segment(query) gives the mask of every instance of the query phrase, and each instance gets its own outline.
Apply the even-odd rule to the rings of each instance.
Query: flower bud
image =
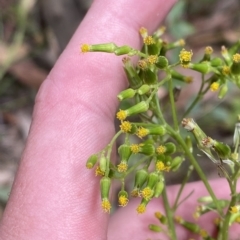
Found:
[[[159,212],[155,212],[155,214],[154,214],[157,219],[163,224],[166,225],[167,224],[167,220],[166,216]]]
[[[213,58],[210,62],[211,66],[213,67],[217,67],[222,66],[223,62],[221,58],[217,57]]]
[[[138,89],[142,85],[142,81],[138,74],[136,70],[133,66],[131,61],[129,57],[124,57],[126,58],[123,58],[124,69],[127,76],[130,87],[130,88],[134,89]]]
[[[111,179],[107,177],[103,177],[100,181],[101,197],[102,199],[107,198],[108,200],[109,194],[111,183]]]
[[[205,74],[209,73],[211,69],[210,65],[206,62],[201,62],[203,63],[190,63],[188,64],[188,68],[192,69],[201,73]]]
[[[137,189],[141,188],[142,188],[142,187],[147,180],[148,178],[148,171],[144,169],[141,169],[137,171],[135,175],[134,187],[139,188]]]
[[[149,105],[148,102],[144,101],[142,101],[133,106],[128,109],[125,110],[125,111],[128,117],[129,116],[130,116],[145,112],[149,109]]]
[[[191,222],[186,221],[180,217],[179,216],[175,216],[175,220],[176,222],[184,227],[194,233],[199,233],[201,229],[200,229],[199,225],[196,224]]]
[[[120,146],[119,145],[118,152],[121,160],[125,160],[127,161],[130,157],[132,153],[129,145],[125,144],[124,144]]]
[[[134,97],[134,96],[136,92],[136,90],[130,88],[128,89],[127,89],[121,92],[117,95],[117,98],[121,101],[125,99],[128,99]]]
[[[123,46],[117,47],[114,51],[115,55],[119,56],[120,55],[129,54],[133,49],[129,46],[125,45]]]
[[[149,56],[150,55],[159,55],[161,48],[161,42],[157,41],[154,41],[156,42],[152,44],[147,46]]]
[[[188,136],[185,138],[185,142],[190,152],[192,153],[193,151],[192,141],[190,136]]]
[[[185,159],[179,156],[178,156],[176,157],[172,160],[171,166],[171,170],[174,172],[177,171],[180,167],[182,163],[184,160]]]
[[[152,195],[156,198],[158,198],[161,194],[163,190],[164,186],[164,183],[161,179],[160,182],[159,180],[155,186],[154,191],[154,195]]]
[[[218,98],[220,99],[224,98],[228,91],[228,87],[227,83],[226,83],[222,85],[220,89],[218,94]]]
[[[91,155],[88,159],[86,163],[86,167],[89,169],[92,169],[95,165],[98,159],[98,157],[95,153],[94,155]]]
[[[168,59],[167,58],[163,56],[159,56],[156,63],[154,64],[160,69],[164,69],[168,67]]]
[[[221,51],[221,53],[223,57],[227,64],[228,66],[231,62],[231,56],[228,51],[228,49],[224,46],[222,46]]]
[[[106,43],[102,44],[97,44],[89,45],[89,51],[92,52],[100,52],[113,53],[114,51],[117,47],[114,43]]]
[[[146,211],[146,207],[150,200],[147,200],[143,198],[140,205],[137,207],[136,211],[140,214],[144,213]]]
[[[150,90],[150,86],[146,84],[142,85],[137,91],[137,92],[139,95],[143,95],[149,92]]]
[[[210,61],[211,57],[211,55],[213,52],[213,51],[212,47],[208,46],[205,48],[205,52],[202,60],[201,61],[201,62],[206,61]]]
[[[99,161],[100,170],[103,172],[107,171],[106,170],[107,165],[107,161],[108,161],[106,157],[104,155],[102,156],[101,157]]]
[[[146,70],[142,71],[145,84],[151,85],[156,84],[158,79],[157,74],[153,72],[153,71],[148,68]]]
[[[159,226],[154,224],[149,224],[148,229],[149,227],[149,230],[156,232],[161,232],[162,230],[163,229]]]
[[[148,177],[147,187],[148,187],[153,190],[155,186],[159,180],[159,175],[155,172],[151,172]]]
[[[166,149],[165,154],[169,154],[169,155],[173,154],[176,150],[176,145],[174,143],[170,142],[167,143],[163,145],[167,148]]]

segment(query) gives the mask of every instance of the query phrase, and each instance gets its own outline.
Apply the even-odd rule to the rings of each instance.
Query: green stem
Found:
[[[237,197],[236,194],[234,195],[233,196],[229,205],[229,209],[228,207],[227,213],[224,218],[223,226],[222,226],[220,238],[217,238],[223,240],[228,240],[229,234],[229,223],[231,215],[230,208],[231,210],[231,207],[235,206],[237,201]]]
[[[202,80],[201,85],[199,89],[198,93],[196,97],[189,107],[188,108],[184,114],[182,118],[186,117],[192,110],[200,99],[203,97],[203,93],[202,93],[205,81],[204,83],[204,80],[202,75]]]
[[[167,195],[166,187],[165,186],[162,193],[162,197],[166,214],[168,221],[168,226],[171,239],[172,240],[177,240],[177,238],[175,230],[174,222],[173,220],[174,218],[172,209],[170,207]]]
[[[221,216],[223,215],[222,211],[217,201],[217,199],[211,187],[208,182],[206,177],[199,165],[194,157],[191,153],[183,139],[181,138],[180,134],[176,132],[168,125],[166,125],[166,128],[169,133],[182,147],[191,164],[193,165],[196,171],[204,184],[206,188],[213,200],[217,208],[218,212],[220,215]]]
[[[176,111],[174,96],[173,91],[173,86],[172,79],[171,76],[168,82],[168,85],[169,95],[171,107],[173,120],[174,126],[175,131],[178,131],[179,129],[177,116]]]
[[[182,193],[184,187],[188,181],[191,174],[193,170],[193,166],[191,164],[191,167],[190,165],[187,173],[184,179],[183,180],[179,190],[177,194],[177,196],[173,206],[173,210],[176,211],[176,210],[179,205],[179,200]]]
[[[122,134],[122,131],[121,130],[117,132],[114,136],[111,141],[107,146],[107,150],[108,150],[107,154],[106,158],[107,156],[107,163],[105,175],[107,177],[109,174],[110,169],[109,167],[110,163],[110,159],[112,151],[113,145],[118,137]]]

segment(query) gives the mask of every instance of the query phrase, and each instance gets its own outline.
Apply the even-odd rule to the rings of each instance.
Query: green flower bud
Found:
[[[231,154],[231,150],[229,146],[223,143],[215,141],[214,148],[214,149],[218,154],[220,158],[220,159],[224,160],[229,158]]]
[[[159,212],[155,212],[155,214],[154,214],[157,219],[163,224],[166,225],[167,224],[167,220],[166,216]]]
[[[100,52],[113,53],[117,47],[114,43],[106,43],[102,44],[98,44],[90,45],[90,50],[88,51],[96,52]]]
[[[212,47],[209,46],[205,48],[205,52],[202,60],[201,61],[201,62],[206,61],[210,61],[211,57],[211,55],[213,52],[213,51]]]
[[[161,232],[162,230],[163,229],[159,226],[154,224],[149,224],[148,229],[149,227],[149,230],[156,232]]]
[[[103,177],[100,181],[101,198],[102,199],[106,198],[107,200],[109,196],[109,194],[111,183],[111,179],[107,177]]]
[[[92,169],[95,165],[98,159],[98,156],[94,154],[95,155],[91,155],[88,159],[86,163],[86,167],[89,169]]]
[[[172,161],[171,165],[171,169],[173,172],[177,171],[180,167],[181,165],[184,160],[182,157],[179,156],[175,157]]]
[[[167,148],[166,149],[165,154],[169,154],[169,155],[174,153],[176,150],[176,145],[174,143],[170,142],[167,143],[163,145]]]
[[[209,73],[211,69],[210,65],[206,62],[201,62],[203,63],[189,63],[188,66],[189,68],[204,74]]]
[[[146,84],[142,85],[137,91],[137,92],[139,95],[143,95],[149,92],[150,90],[150,86]]]
[[[127,76],[129,82],[130,88],[134,89],[138,89],[142,85],[142,81],[138,74],[136,70],[133,66],[131,61],[129,57],[125,57],[124,59],[123,57],[124,70]]]
[[[222,85],[220,89],[218,94],[218,98],[220,99],[224,98],[228,91],[228,87],[227,83],[226,83]]]
[[[123,46],[117,47],[114,51],[115,55],[119,56],[120,55],[129,54],[133,49],[129,46],[125,45]]]
[[[150,135],[155,135],[162,136],[166,134],[166,132],[167,132],[165,127],[163,126],[157,126],[155,127],[151,127],[147,128]]]
[[[149,174],[148,178],[147,187],[148,187],[153,190],[155,186],[159,180],[159,175],[155,172],[153,172]]]
[[[128,99],[134,97],[134,96],[136,92],[136,90],[130,88],[128,89],[127,89],[121,92],[117,95],[117,98],[121,101],[125,99]]]
[[[155,186],[154,191],[154,197],[157,198],[160,196],[163,190],[164,186],[164,183],[161,179],[160,182],[159,180]]]
[[[155,43],[147,46],[149,56],[150,55],[159,55],[161,48],[161,43],[159,41],[155,41]]]
[[[135,176],[134,187],[140,189],[138,188],[142,188],[143,184],[144,185],[148,178],[148,171],[144,169],[141,169],[137,171]]]
[[[188,136],[185,138],[185,142],[190,152],[192,153],[193,151],[192,141],[190,136]]]
[[[103,172],[105,172],[106,171],[107,163],[108,160],[107,159],[105,156],[101,156],[100,160],[99,161],[100,170]]]
[[[201,229],[200,230],[200,226],[194,223],[186,221],[180,217],[176,216],[175,219],[176,222],[184,227],[194,233],[199,233]]]
[[[168,59],[167,58],[163,56],[159,56],[155,65],[160,69],[164,69],[168,67]]]
[[[128,161],[128,160],[130,157],[132,153],[129,145],[125,144],[124,144],[120,146],[119,145],[118,152],[121,160],[123,160]]]
[[[145,154],[143,155],[151,156],[155,154],[155,149],[154,145],[150,144],[143,144],[145,145],[141,146],[140,153]]]
[[[149,106],[148,102],[144,101],[142,101],[133,106],[128,109],[125,110],[127,116],[130,116],[145,112],[148,110]]]
[[[193,80],[194,79],[190,76],[185,76],[181,74],[173,69],[170,70],[172,77],[173,78],[182,82],[189,83],[191,83]]]
[[[153,72],[153,71],[148,68],[146,70],[142,71],[143,75],[144,81],[146,84],[151,85],[156,84],[158,80],[157,74]]]
[[[212,67],[218,67],[223,65],[223,62],[221,58],[217,57],[215,58],[213,58],[210,63]]]

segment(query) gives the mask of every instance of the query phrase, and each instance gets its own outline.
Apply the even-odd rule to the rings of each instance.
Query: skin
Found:
[[[79,46],[83,43],[95,44],[94,43],[114,42],[118,45],[127,44],[139,49],[141,45],[138,29],[143,26],[151,32],[159,25],[175,1],[152,0],[150,5],[149,1],[125,0],[112,1],[102,0],[95,0],[86,16],[40,89],[36,99],[31,128],[26,146],[20,162],[9,200],[0,225],[0,239],[17,240],[59,239],[95,239],[100,240],[145,239],[149,238],[160,239],[158,235],[147,230],[147,226],[154,218],[152,213],[162,207],[157,200],[150,204],[147,213],[143,215],[137,215],[135,209],[139,202],[131,200],[129,206],[119,211],[109,220],[109,215],[102,212],[100,205],[99,181],[94,177],[94,171],[86,170],[85,165],[86,160],[91,154],[99,151],[105,147],[114,134],[114,128],[113,124],[118,103],[115,95],[128,86],[122,68],[121,58],[110,54],[98,53],[91,53],[85,54],[79,53]],[[201,183],[189,184],[185,194],[190,192],[193,188],[198,190],[192,199],[193,202],[205,190]],[[185,208],[179,209],[180,213],[188,218],[195,207],[192,202],[188,202],[188,212]],[[221,183],[221,190],[219,194],[230,195],[223,189],[227,185],[219,182],[214,182],[216,189]],[[174,196],[178,186],[170,187],[170,199]],[[178,235],[180,239],[185,239],[185,232],[179,229]]]

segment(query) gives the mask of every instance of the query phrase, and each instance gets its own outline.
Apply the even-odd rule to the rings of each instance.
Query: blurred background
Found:
[[[0,218],[7,201],[18,163],[26,141],[30,125],[35,96],[41,84],[65,47],[90,6],[92,1],[73,0],[0,0]],[[163,39],[167,41],[174,41],[180,38],[186,39],[186,49],[193,49],[195,60],[201,59],[205,46],[211,46],[214,50],[214,56],[219,56],[222,45],[228,47],[240,39],[240,0],[204,0],[200,1],[188,0],[180,0],[171,11],[163,24],[167,29]],[[221,101],[213,94],[208,94],[200,105],[195,108],[191,115],[205,131],[210,136],[231,145],[235,122],[237,121],[237,114],[240,114],[239,91],[236,87],[230,86],[230,93]],[[200,75],[193,72],[189,75],[194,77],[194,82],[181,92],[178,103],[179,112],[183,111],[191,101],[199,83]],[[206,169],[209,178],[218,177],[217,169],[208,159],[199,157],[199,161],[202,167]],[[179,182],[186,171],[182,171],[174,175],[169,175],[169,184]],[[179,49],[170,56],[173,60],[178,55]],[[196,173],[190,180],[198,179]]]

